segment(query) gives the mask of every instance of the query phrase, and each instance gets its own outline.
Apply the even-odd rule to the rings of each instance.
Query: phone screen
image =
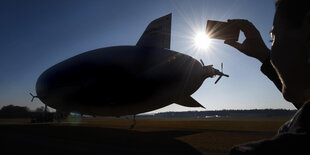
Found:
[[[217,21],[209,20],[207,22],[207,26],[206,30],[207,34],[210,38],[224,40],[233,40],[237,41],[239,37],[239,32],[241,31],[232,25],[226,22]]]

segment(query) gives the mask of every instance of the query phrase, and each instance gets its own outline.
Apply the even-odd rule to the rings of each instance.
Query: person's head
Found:
[[[306,102],[310,100],[310,35],[310,7],[307,3],[307,0],[276,0],[276,11],[274,19],[273,28],[272,32],[274,41],[271,51],[271,61],[273,65],[276,69],[281,79],[283,85],[282,92],[285,99],[296,104],[302,105],[305,101]]]

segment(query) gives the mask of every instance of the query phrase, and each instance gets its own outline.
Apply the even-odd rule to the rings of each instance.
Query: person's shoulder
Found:
[[[306,103],[298,110],[294,116],[291,121],[290,126],[288,130],[288,132],[293,133],[304,133],[309,134],[310,132],[310,102],[309,102],[307,103]]]
[[[280,154],[282,155],[287,154],[294,155],[292,154],[305,155],[309,155],[310,153],[310,148],[308,143],[305,143],[305,141],[309,141],[310,138],[309,135],[299,133],[295,134],[291,133],[282,133],[284,134],[279,134],[276,136],[270,139],[266,139],[236,146],[233,147],[230,152],[230,155],[263,155],[261,154],[268,155]]]
[[[232,148],[230,153],[231,155],[250,154],[310,154],[310,149],[309,144],[304,142],[310,140],[310,102],[308,102],[301,107],[292,118],[291,120],[287,122],[279,129],[279,133],[271,139],[265,139],[236,146]]]

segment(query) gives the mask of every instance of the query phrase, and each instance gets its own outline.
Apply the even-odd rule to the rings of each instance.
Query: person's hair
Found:
[[[310,8],[309,1],[307,0],[276,0],[276,7],[277,11],[280,11],[283,16],[284,17],[286,18],[290,26],[297,27],[301,26],[305,17],[308,12],[310,12]]]

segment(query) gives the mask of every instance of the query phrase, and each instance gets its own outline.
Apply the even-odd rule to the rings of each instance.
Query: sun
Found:
[[[206,33],[200,32],[198,33],[197,33],[194,39],[195,45],[198,49],[204,49],[204,50],[208,48],[210,43],[210,39]]]

